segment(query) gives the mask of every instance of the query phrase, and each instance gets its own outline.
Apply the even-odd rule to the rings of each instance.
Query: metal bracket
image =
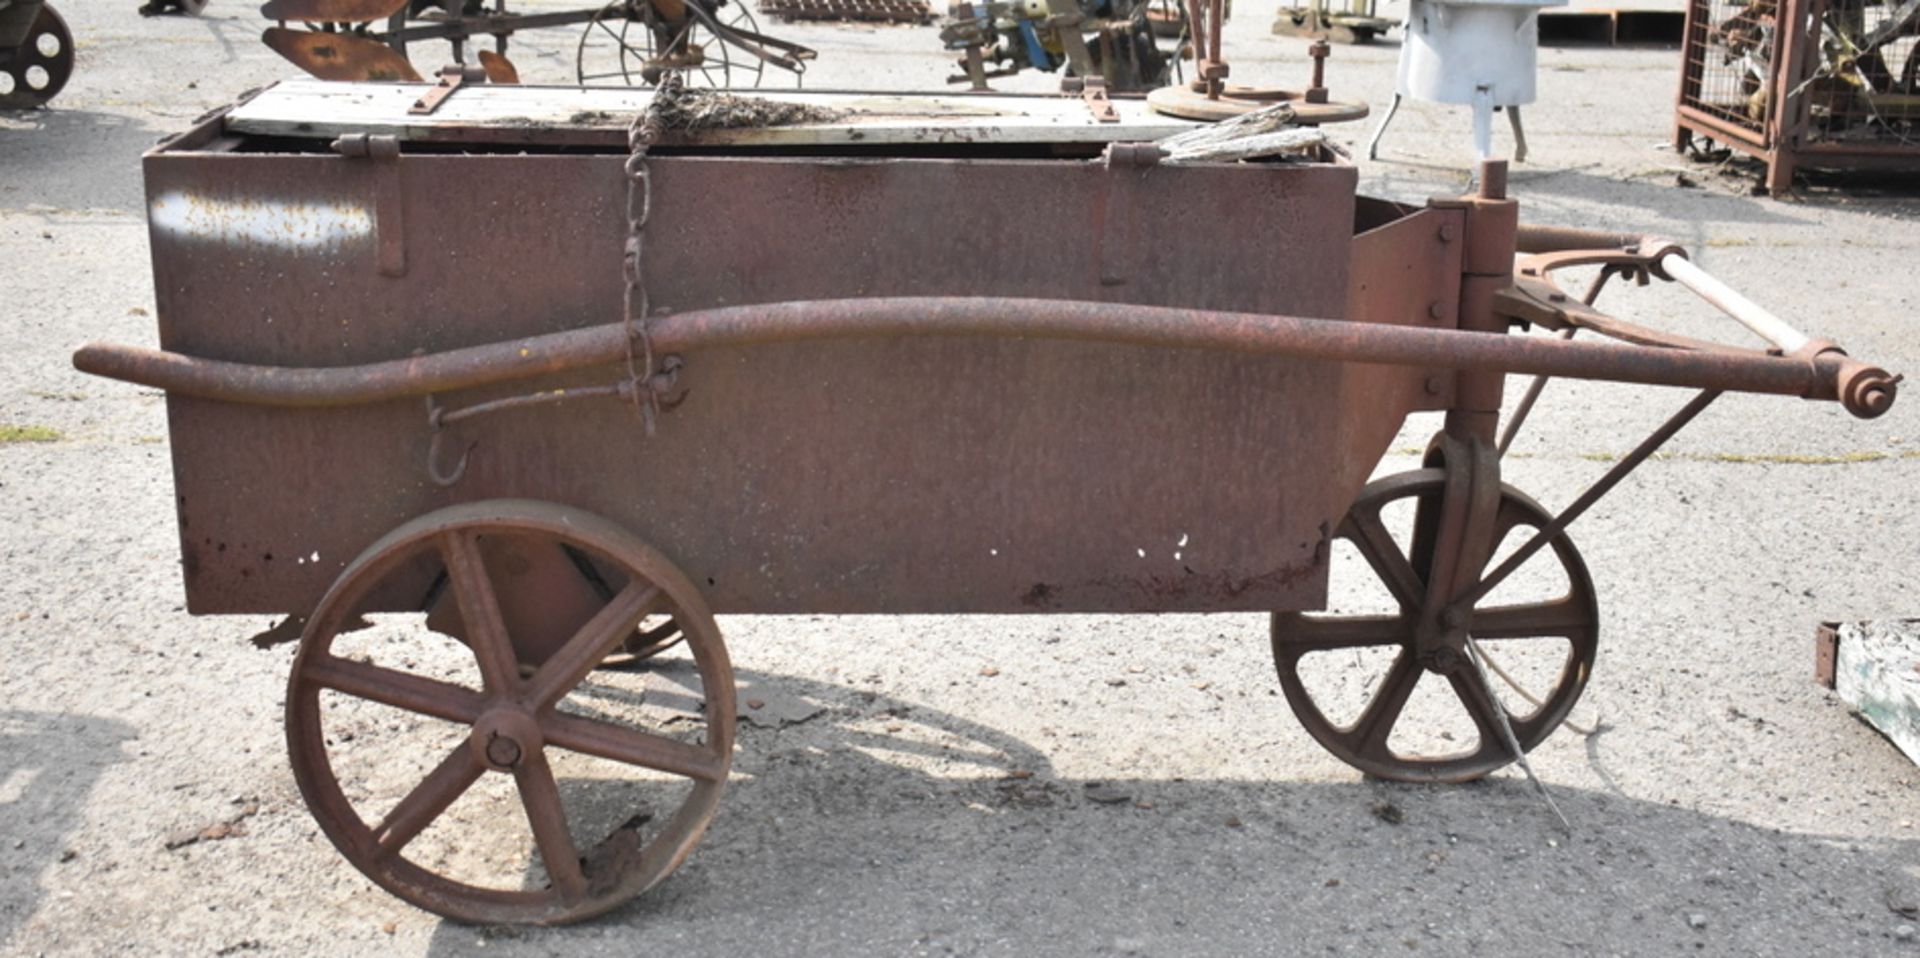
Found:
[[[375,229],[379,273],[390,277],[400,277],[406,274],[402,185],[399,159],[401,154],[399,139],[390,135],[362,134],[343,134],[332,142],[332,149],[344,158],[373,160],[377,169],[374,192]]]
[[[1100,77],[1086,77],[1063,79],[1063,87],[1072,93],[1076,87],[1095,120],[1101,123],[1119,123],[1120,117],[1113,103],[1107,95],[1106,80]]]
[[[1815,661],[1814,666],[1814,681],[1826,689],[1836,689],[1837,650],[1839,622],[1820,622],[1816,628],[1814,638]]]
[[[1158,164],[1165,153],[1153,143],[1130,143],[1116,142],[1108,145],[1105,155],[1105,174],[1102,178],[1104,195],[1094,230],[1100,283],[1104,286],[1123,286],[1130,279],[1132,254],[1140,241],[1140,194],[1148,169]]]
[[[451,64],[440,69],[437,74],[438,81],[408,108],[409,115],[431,115],[457,90],[468,83],[485,82],[486,76],[484,67],[459,64]]]

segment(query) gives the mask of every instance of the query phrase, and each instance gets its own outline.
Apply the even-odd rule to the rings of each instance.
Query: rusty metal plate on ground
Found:
[[[452,502],[507,496],[551,500],[608,516],[660,549],[695,578],[717,612],[909,613],[1299,609],[1324,602],[1327,536],[1421,394],[1424,371],[1018,337],[822,341],[699,352],[685,356],[684,397],[649,438],[629,406],[604,399],[507,411],[450,427],[448,449],[472,452],[467,475],[449,490],[428,481],[426,410],[416,401],[323,411],[169,400],[186,584],[193,612],[306,612],[352,555],[401,522]],[[1067,160],[757,158],[657,156],[646,266],[655,311],[833,297],[951,295],[1062,298],[1337,317],[1358,306],[1368,322],[1433,323],[1359,280],[1391,262],[1350,277],[1354,171],[1338,166],[1117,167]],[[380,164],[326,155],[162,152],[146,160],[162,346],[207,358],[316,367],[361,363],[609,322],[620,315],[625,192],[619,155],[408,155],[398,159],[403,215],[381,216]],[[1413,217],[1362,240],[1385,259],[1413,255],[1433,225]],[[459,404],[555,385],[613,382],[611,369],[446,398]],[[378,246],[404,242],[406,275],[380,275]],[[382,224],[404,224],[404,237],[376,236]],[[1186,242],[1202,223],[1216,242]]]

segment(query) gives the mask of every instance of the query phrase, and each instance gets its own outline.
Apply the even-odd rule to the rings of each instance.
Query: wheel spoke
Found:
[[[467,688],[366,663],[329,656],[319,656],[304,666],[303,675],[305,679],[318,685],[389,706],[458,723],[471,724],[479,718],[485,701],[481,694]]]
[[[1287,618],[1277,637],[1276,646],[1298,655],[1312,652],[1404,644],[1407,636],[1406,618],[1399,615],[1329,616],[1298,615]]]
[[[1474,722],[1480,737],[1480,753],[1485,754],[1489,749],[1505,755],[1509,760],[1517,756],[1512,755],[1500,717],[1504,714],[1510,724],[1513,718],[1496,699],[1481,676],[1470,663],[1447,674],[1447,678],[1460,702]]]
[[[1478,640],[1540,638],[1572,638],[1591,627],[1587,607],[1569,597],[1543,602],[1497,607],[1475,611],[1469,631]]]
[[[654,611],[664,596],[659,588],[636,577],[572,637],[534,676],[526,699],[530,707],[538,709],[552,705],[570,691],[636,630],[639,622]]]
[[[456,528],[441,536],[439,544],[450,581],[460,609],[467,643],[475,655],[485,688],[496,696],[510,695],[519,685],[518,661],[505,627],[492,582],[473,536]]]
[[[1424,599],[1424,587],[1410,562],[1386,528],[1377,511],[1362,513],[1357,507],[1343,526],[1350,540],[1366,560],[1403,610],[1418,609]]]
[[[543,719],[543,733],[550,745],[581,753],[709,782],[721,782],[726,772],[722,758],[703,748],[658,735],[579,717],[556,713]]]
[[[398,803],[373,830],[373,837],[378,847],[378,854],[384,857],[396,855],[443,813],[481,777],[485,768],[474,755],[470,746],[463,741],[421,782]]]
[[[542,751],[536,750],[513,771],[532,832],[554,887],[567,899],[578,899],[586,893],[587,884],[569,828],[565,811],[554,777]]]
[[[1402,650],[1361,715],[1344,733],[1354,745],[1355,752],[1383,746],[1423,672],[1411,652]]]

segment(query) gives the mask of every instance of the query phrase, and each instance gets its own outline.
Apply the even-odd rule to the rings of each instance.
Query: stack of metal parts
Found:
[[[1773,194],[1791,189],[1796,168],[1920,170],[1920,27],[1920,2],[1907,0],[1689,0],[1676,123],[1676,147],[1684,150],[1699,145],[1737,149],[1767,163],[1766,185]]]
[[[1149,20],[1149,0],[961,0],[952,4],[940,36],[947,48],[963,53],[958,63],[964,72],[949,77],[949,82],[970,82],[975,90],[987,90],[987,80],[1013,75],[1027,68],[1051,73],[1063,69],[1085,89],[1089,80],[1098,91],[1139,92],[1165,85],[1171,72],[1171,56],[1159,48],[1153,24]]]
[[[784,21],[850,21],[928,24],[934,19],[933,11],[924,0],[760,0],[759,9],[764,14]]]

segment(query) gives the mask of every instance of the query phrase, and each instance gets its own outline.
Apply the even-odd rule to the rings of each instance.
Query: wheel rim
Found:
[[[729,28],[748,33],[760,33],[759,25],[748,6],[748,0],[724,0],[723,8],[715,12],[720,22]],[[745,54],[732,69],[746,80],[741,86],[757,88],[762,84],[766,67],[765,61],[751,54]]]
[[[658,49],[681,50],[690,44],[700,48],[703,60],[698,67],[681,71],[687,83],[721,89],[730,87],[737,74],[742,86],[759,86],[766,65],[757,57],[747,56],[734,63],[729,46],[691,16],[677,32],[669,32],[649,3],[620,0],[601,9],[587,24],[576,47],[576,79],[585,86],[612,81],[628,86],[654,86],[642,73]],[[741,0],[731,0],[717,15],[723,25],[757,33],[757,23]]]
[[[64,21],[50,5],[42,5],[29,29],[26,39],[16,50],[11,61],[0,69],[0,109],[17,110],[32,109],[44,105],[60,92],[71,76],[75,56],[70,32]]]
[[[658,883],[690,853],[713,816],[730,766],[735,716],[732,672],[717,627],[695,588],[668,561],[613,524],[585,513],[546,503],[505,500],[452,507],[410,522],[383,538],[348,566],[312,615],[288,684],[287,729],[294,774],[307,803],[330,840],[365,875],[404,900],[452,919],[479,923],[563,923],[601,915]],[[636,636],[639,623],[655,612],[672,615],[691,653],[703,706],[692,707],[704,734],[698,740],[579,710],[572,695],[603,659]],[[591,556],[617,585],[615,595],[561,643],[528,643],[509,629],[511,604],[501,598],[515,582],[489,550],[550,539]],[[385,627],[361,628],[365,608],[391,607],[392,595],[419,588],[437,561],[443,570],[425,605],[455,604],[478,682],[461,684],[424,676],[415,671],[334,654],[336,646]],[[360,711],[389,716],[395,711],[431,723],[451,745],[424,776],[394,776],[379,796],[357,777],[351,799],[335,764],[336,753],[367,750],[343,730],[377,728],[386,721],[353,723]],[[632,815],[593,844],[575,840],[586,798],[567,799],[554,770],[589,760],[613,763],[682,796],[669,816]],[[494,847],[506,808],[448,814],[483,778],[515,798],[541,867],[535,872],[524,844],[518,851],[526,862],[504,881],[479,879],[414,847],[432,827],[437,848]],[[389,809],[370,824],[361,808],[398,794]]]
[[[1433,538],[1416,528],[1435,513],[1446,482],[1442,470],[1425,469],[1375,481],[1362,492],[1334,537],[1352,544],[1400,611],[1373,615],[1276,614],[1271,622],[1275,664],[1288,702],[1304,728],[1336,757],[1370,775],[1402,781],[1461,781],[1477,778],[1516,760],[1497,717],[1503,711],[1523,752],[1533,750],[1567,717],[1590,676],[1597,646],[1598,610],[1591,579],[1582,560],[1564,531],[1522,568],[1522,572],[1556,562],[1565,590],[1546,598],[1518,603],[1500,600],[1504,586],[1477,605],[1467,631],[1475,643],[1499,642],[1523,647],[1537,641],[1548,658],[1563,643],[1565,655],[1538,705],[1519,711],[1490,693],[1469,657],[1440,650],[1423,660],[1414,653],[1414,633],[1425,598],[1425,576],[1431,557],[1418,554]],[[1407,704],[1424,675],[1442,680],[1478,736],[1473,748],[1433,753],[1403,751],[1391,743],[1396,726],[1410,717]],[[1390,652],[1391,661],[1352,721],[1337,722],[1327,716],[1325,684],[1316,685],[1300,668],[1309,655],[1362,650]],[[1511,487],[1504,485],[1494,532],[1495,544],[1523,542],[1553,518],[1540,505]],[[1405,499],[1415,502],[1415,519],[1398,530],[1382,512]]]

